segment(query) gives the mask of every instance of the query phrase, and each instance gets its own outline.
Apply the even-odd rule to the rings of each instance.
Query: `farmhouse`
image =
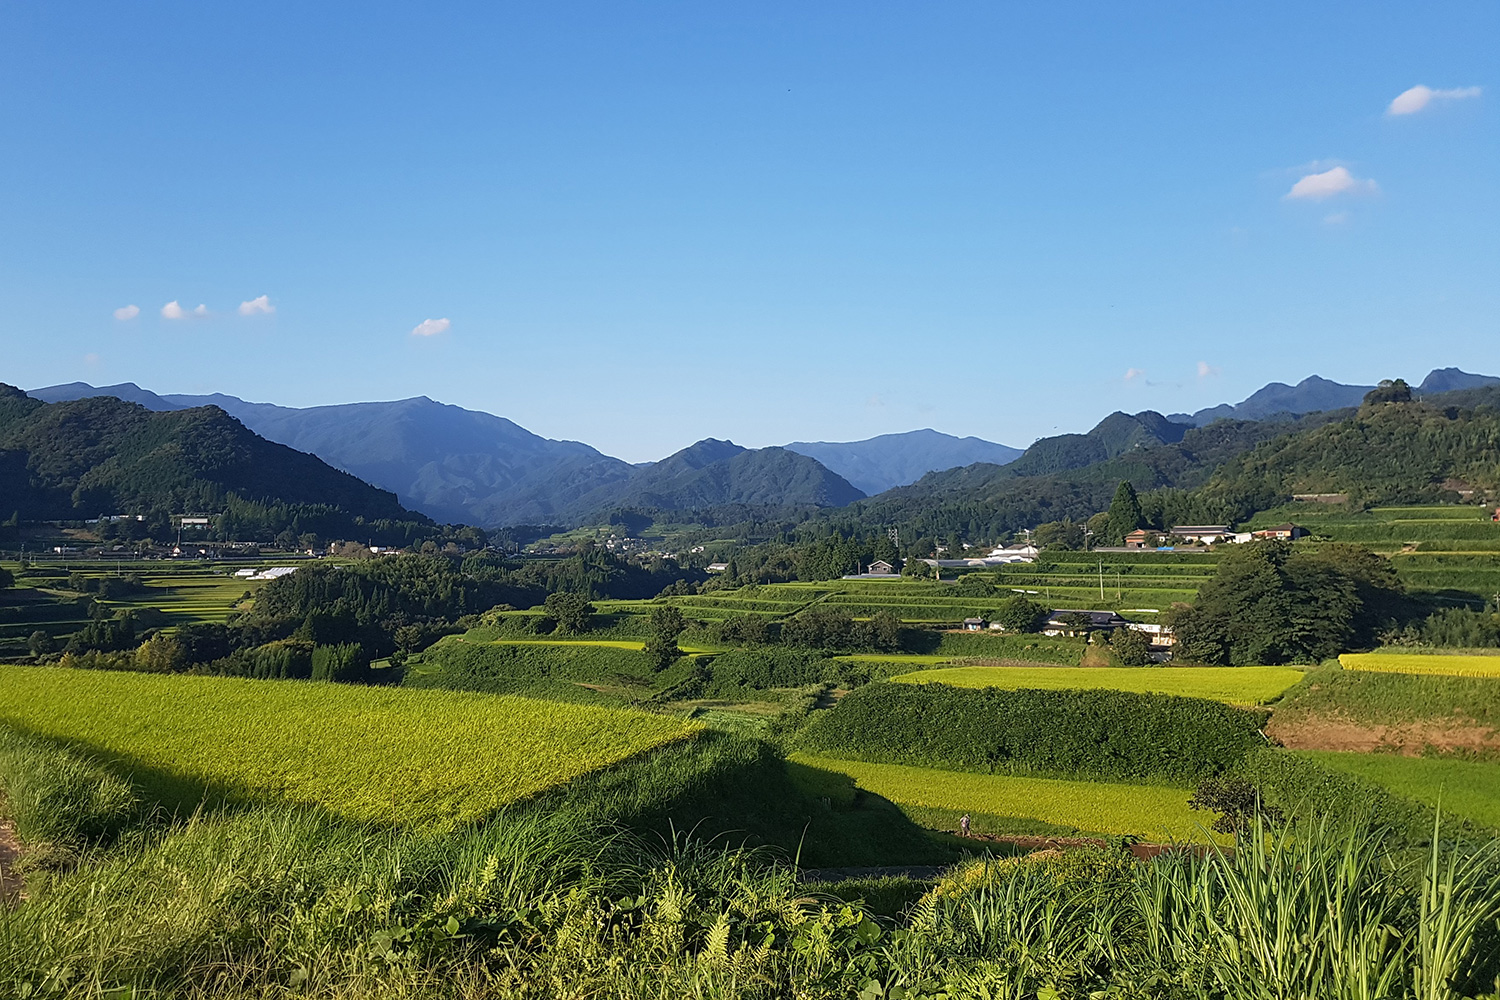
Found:
[[[986,625],[986,621],[982,618],[970,618],[963,619],[963,629],[966,631],[976,632],[984,629]]]
[[[1169,532],[1173,537],[1182,539],[1190,542],[1194,541],[1209,545],[1221,541],[1232,540],[1234,533],[1228,525],[1185,525],[1173,527]]]
[[[710,573],[722,573],[727,571],[729,567],[728,563],[722,562],[709,563],[705,570]]]
[[[1125,547],[1129,549],[1145,549],[1152,535],[1144,529],[1138,529],[1127,534],[1124,539]]]
[[[1301,526],[1291,523],[1287,523],[1269,528],[1253,531],[1252,536],[1256,539],[1287,540],[1294,540],[1307,536],[1310,532]]]
[[[1050,612],[1043,624],[1042,634],[1052,636],[1064,635],[1073,636],[1087,633],[1091,631],[1111,631],[1123,627],[1129,627],[1131,623],[1116,612],[1110,611],[1072,609],[1057,609]]]
[[[867,568],[867,574],[872,575],[893,575],[895,571],[893,566],[890,562],[883,560],[874,560]]]

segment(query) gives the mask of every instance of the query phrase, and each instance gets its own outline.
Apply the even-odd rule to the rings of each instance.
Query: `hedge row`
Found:
[[[1036,690],[960,689],[938,684],[913,685],[879,683],[854,691],[814,721],[798,737],[804,749],[852,759],[950,769],[1104,780],[1151,781],[1186,785],[1227,772],[1265,742],[1258,731],[1267,713],[1231,707],[1211,700],[1099,690]]]

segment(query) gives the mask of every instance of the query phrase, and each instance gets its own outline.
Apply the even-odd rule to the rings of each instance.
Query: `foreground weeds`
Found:
[[[1376,831],[1309,827],[1296,834],[1257,830],[1235,852],[1167,855],[1145,865],[1103,850],[981,861],[956,870],[894,921],[801,885],[790,868],[761,856],[680,835],[655,841],[605,835],[537,813],[505,817],[466,831],[427,835],[357,827],[282,807],[188,821],[166,832],[139,832],[84,858],[76,870],[39,880],[31,901],[0,915],[0,994],[8,997],[645,998],[1038,998],[1182,998],[1188,1000],[1451,998],[1493,996],[1500,971],[1500,847],[1435,846],[1423,859],[1389,854]]]

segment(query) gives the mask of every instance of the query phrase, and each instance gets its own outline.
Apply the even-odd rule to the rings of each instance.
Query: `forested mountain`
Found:
[[[393,491],[407,504],[440,519],[473,523],[488,527],[520,523],[557,523],[571,503],[590,491],[629,480],[635,469],[582,443],[543,438],[504,418],[419,397],[397,401],[347,404],[300,409],[253,403],[222,395],[203,397],[169,395],[168,403],[217,404],[264,436],[317,455],[367,481]]]
[[[1285,497],[1297,493],[1345,493],[1354,504],[1426,503],[1459,500],[1459,490],[1493,494],[1500,492],[1500,386],[1435,394],[1421,401],[1366,404],[1350,417],[1293,435],[1276,438],[1226,462],[1204,489],[1207,495],[1229,499],[1260,496]]]
[[[727,441],[705,439],[659,462],[638,468],[633,478],[619,486],[610,485],[583,496],[568,509],[568,520],[578,522],[593,521],[612,509],[625,508],[664,511],[684,511],[734,505],[797,507],[839,507],[863,498],[864,494],[814,459],[783,448],[746,449]]]
[[[388,402],[357,403],[301,409],[249,402],[230,396],[157,395],[130,383],[102,388],[75,383],[33,391],[33,397],[57,400],[104,396],[131,397],[153,410],[169,411],[191,406],[215,405],[264,437],[319,456],[332,465],[396,494],[404,504],[445,521],[474,523],[487,528],[526,523],[576,524],[596,519],[622,507],[683,511],[726,505],[789,508],[846,504],[865,495],[809,457],[779,448],[751,451],[726,442],[704,441],[657,463],[634,466],[580,443],[543,438],[502,417],[440,403],[424,397]]]
[[[785,446],[788,450],[814,458],[867,495],[874,495],[895,487],[910,484],[929,472],[966,466],[981,462],[1002,465],[1020,457],[1022,450],[972,437],[957,437],[928,429],[882,435],[857,442],[795,442]]]
[[[1313,375],[1293,386],[1277,382],[1268,384],[1238,404],[1222,404],[1190,414],[1173,414],[1169,420],[1203,426],[1217,419],[1262,419],[1291,416],[1357,406],[1374,386],[1343,384]],[[1472,374],[1450,367],[1432,370],[1416,388],[1417,394],[1424,395],[1500,384],[1500,377]]]
[[[380,538],[402,543],[434,536],[438,528],[427,518],[404,509],[393,494],[377,489],[311,455],[260,438],[220,409],[209,407],[159,412],[103,395],[64,403],[44,403],[11,386],[0,384],[0,510],[28,520],[93,518],[102,514],[205,513],[223,516],[229,536],[247,540],[268,539],[284,529],[330,537]]]

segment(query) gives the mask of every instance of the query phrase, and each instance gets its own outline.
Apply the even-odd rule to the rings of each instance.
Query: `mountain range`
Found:
[[[427,517],[404,509],[395,495],[377,488],[306,453],[265,440],[222,411],[208,407],[159,412],[105,395],[57,403],[44,402],[0,383],[0,510],[24,520],[76,520],[120,513],[219,513],[234,522],[232,537],[270,537],[282,531],[406,543],[440,534]]]
[[[1173,422],[1204,426],[1218,419],[1241,419],[1260,420],[1358,406],[1365,395],[1376,386],[1343,384],[1313,375],[1293,386],[1278,382],[1269,383],[1238,404],[1222,404],[1190,414],[1172,414],[1167,417]],[[1433,370],[1413,389],[1418,396],[1500,384],[1500,377],[1472,374],[1451,367]]]
[[[614,509],[693,510],[719,506],[806,507],[843,506],[866,495],[911,482],[929,471],[982,461],[1009,461],[1021,451],[975,438],[958,438],[927,429],[851,443],[800,443],[781,448],[746,449],[731,442],[706,439],[660,461],[633,466],[584,444],[541,437],[505,418],[417,397],[404,400],[296,408],[250,402],[228,395],[157,394],[132,383],[98,387],[79,382],[32,390],[31,396],[51,403],[107,395],[162,412],[214,405],[265,438],[316,455],[332,465],[397,495],[403,503],[440,521],[473,523],[487,528],[519,524],[575,524],[597,519]]]
[[[1159,485],[1190,485],[1190,470],[1209,467],[1289,429],[1285,422],[1358,405],[1372,386],[1350,385],[1312,376],[1294,386],[1272,382],[1237,404],[1224,404],[1190,414],[1112,413],[1087,433],[1041,438],[1024,451],[972,437],[960,438],[926,429],[850,442],[795,442],[784,447],[747,449],[728,441],[706,439],[660,461],[631,465],[582,443],[544,438],[505,418],[421,398],[300,408],[253,403],[228,395],[158,395],[131,383],[101,387],[76,382],[31,391],[36,399],[55,402],[107,395],[162,412],[216,407],[265,438],[317,456],[329,464],[394,494],[407,506],[441,521],[493,528],[512,524],[594,524],[616,512],[632,510],[654,517],[664,512],[843,507],[878,495],[860,508],[901,507],[922,497],[980,498],[1033,494],[1040,514],[1056,499],[1056,483],[1066,480],[1079,506],[1113,476]],[[1417,387],[1418,396],[1500,386],[1500,378],[1446,368],[1433,370]]]

